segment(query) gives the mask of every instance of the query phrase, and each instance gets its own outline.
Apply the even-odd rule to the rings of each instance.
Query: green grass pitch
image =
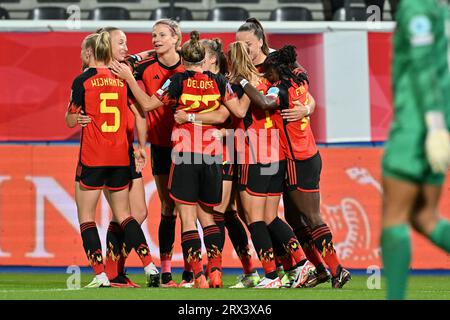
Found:
[[[144,287],[145,279],[143,274],[133,274],[129,276],[143,287],[138,289],[131,288],[123,289],[110,288],[94,289],[68,290],[65,285],[69,274],[15,273],[0,273],[0,300],[47,300],[51,299],[60,300],[99,300],[103,299],[138,300],[142,299],[159,300],[279,300],[303,300],[307,299],[320,300],[363,300],[384,299],[385,295],[384,286],[384,280],[381,281],[381,289],[368,290],[367,285],[368,276],[355,276],[341,289],[331,289],[331,283],[325,283],[310,289],[222,289],[148,288]],[[450,300],[450,276],[411,276],[409,282],[407,299],[429,299]],[[224,287],[228,287],[234,284],[236,279],[235,275],[224,275]],[[93,277],[88,274],[81,274],[81,286],[86,285]],[[180,281],[180,275],[174,274],[175,281]]]

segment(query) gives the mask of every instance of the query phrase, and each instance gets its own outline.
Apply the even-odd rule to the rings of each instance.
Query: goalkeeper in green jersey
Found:
[[[445,174],[450,164],[450,141],[448,128],[450,123],[450,88],[449,51],[448,40],[450,31],[449,6],[438,0],[402,0],[397,11],[397,25],[394,35],[393,82],[395,113],[382,163],[384,188],[381,244],[384,272],[387,282],[387,299],[404,299],[411,256],[411,246],[409,224],[416,230],[446,252],[450,252],[450,222],[439,217],[437,209]]]

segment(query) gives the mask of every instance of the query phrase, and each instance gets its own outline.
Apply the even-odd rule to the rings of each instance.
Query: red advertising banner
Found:
[[[87,265],[80,235],[74,196],[74,178],[78,149],[76,145],[60,146],[30,146],[0,146],[0,265],[64,266],[69,265]],[[322,200],[322,215],[334,233],[334,240],[338,254],[346,268],[366,268],[371,265],[380,265],[380,251],[379,247],[381,203],[380,167],[381,148],[325,148],[321,150],[324,166],[321,180]],[[144,170],[146,198],[148,209],[148,220],[142,225],[152,253],[159,266],[157,237],[160,214],[160,205],[155,186],[149,167]],[[413,233],[413,269],[450,269],[450,256],[432,246],[427,240]],[[106,200],[102,198],[97,209],[97,223],[104,248],[104,244],[110,213]],[[240,263],[228,238],[224,250],[223,267],[239,267]],[[176,242],[174,248],[173,266],[183,266],[180,239],[180,227],[177,221]],[[441,210],[445,217],[450,218],[450,184],[446,183],[442,197]],[[132,254],[127,262],[127,266],[141,266],[136,254]]]
[[[32,33],[0,33],[0,41],[2,45],[0,52],[0,108],[2,112],[0,116],[0,141],[50,141],[71,140],[78,137],[79,130],[68,129],[63,121],[67,106],[73,79],[81,73],[80,48],[82,40],[88,33],[60,32],[49,33],[34,32]],[[323,109],[323,61],[322,35],[307,35],[278,34],[269,38],[274,49],[290,44],[297,46],[300,62],[308,69],[311,80],[311,91],[316,97],[318,110]],[[151,35],[140,33],[127,33],[129,53],[139,52],[151,48]],[[201,38],[221,38],[227,51],[227,44],[235,40],[235,33],[202,33]],[[315,126],[316,138],[318,142],[325,142],[325,129],[318,127],[326,122],[321,119],[313,122]],[[315,112],[321,117],[325,117],[325,112]],[[183,41],[188,40],[188,34],[183,34]]]

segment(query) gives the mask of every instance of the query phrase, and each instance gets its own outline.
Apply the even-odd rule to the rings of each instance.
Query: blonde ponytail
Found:
[[[112,58],[112,49],[111,40],[109,32],[105,31],[102,31],[98,36],[95,43],[94,55],[94,59],[99,62],[105,62],[103,63],[108,64],[111,62]]]

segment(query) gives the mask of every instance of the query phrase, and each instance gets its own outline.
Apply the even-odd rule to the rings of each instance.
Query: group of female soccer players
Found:
[[[225,227],[242,264],[243,274],[234,288],[312,287],[331,278],[333,288],[341,288],[350,278],[349,272],[342,267],[333,246],[331,231],[321,218],[319,184],[322,162],[311,131],[309,114],[314,111],[315,101],[310,93],[307,73],[296,61],[295,47],[289,46],[270,52],[265,33],[258,20],[250,18],[237,30],[236,42],[230,43],[226,58],[220,39],[201,39],[197,31],[190,32],[190,40],[181,46],[181,32],[177,23],[171,20],[158,20],[153,27],[152,40],[153,50],[129,56],[125,34],[117,28],[103,28],[85,38],[82,45],[83,73],[74,80],[66,122],[69,127],[82,126],[79,160],[76,175],[76,200],[84,249],[96,275],[88,287],[137,287],[124,273],[124,264],[129,251],[134,248],[143,262],[148,286],[212,288],[222,288],[222,251],[225,240]],[[154,265],[140,225],[147,215],[141,171],[147,160],[145,149],[146,136],[151,145],[151,164],[161,203],[161,219],[159,227],[161,275]],[[100,241],[95,222],[95,208],[102,189],[112,209],[113,218],[108,229],[106,262],[102,258]],[[180,285],[174,282],[170,271],[177,214],[181,220],[182,244],[185,267]],[[246,228],[249,232],[255,249],[264,270],[264,277],[260,278],[251,257]],[[197,220],[202,227],[208,262],[204,272]],[[281,195],[284,203],[286,221],[277,217]],[[135,126],[139,142],[137,150],[132,147]],[[144,90],[138,85],[138,79],[144,83]]]

